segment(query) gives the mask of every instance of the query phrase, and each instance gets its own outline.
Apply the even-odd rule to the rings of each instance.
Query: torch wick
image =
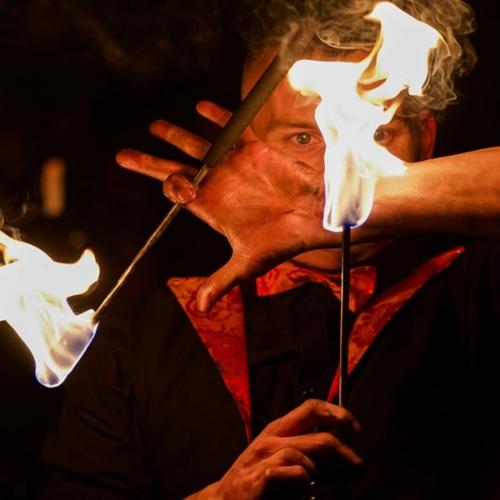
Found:
[[[344,224],[342,233],[341,264],[341,298],[339,348],[339,397],[338,402],[340,407],[346,407],[347,386],[348,366],[348,355],[349,323],[348,318],[349,312],[350,278],[350,255],[351,237],[350,239],[351,228],[349,224]]]

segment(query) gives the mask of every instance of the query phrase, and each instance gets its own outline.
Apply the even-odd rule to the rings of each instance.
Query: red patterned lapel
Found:
[[[177,298],[214,361],[241,414],[249,441],[251,436],[250,390],[246,347],[245,324],[241,294],[239,287],[234,288],[216,303],[210,313],[206,314],[199,312],[196,307],[196,298],[198,290],[205,278],[173,278],[168,281],[168,285]],[[348,368],[351,373],[383,328],[400,309],[426,282],[449,266],[464,251],[464,247],[458,247],[434,258],[421,266],[409,277],[388,290],[370,304],[358,315],[350,335],[349,348]],[[327,401],[332,401],[338,392],[338,372],[332,382]]]
[[[357,316],[349,337],[348,366],[348,373],[352,372],[368,349],[388,322],[417,291],[433,277],[449,267],[455,259],[461,255],[465,249],[464,247],[457,247],[426,262],[415,270],[408,278],[390,288],[370,304]],[[331,403],[338,393],[339,376],[338,369],[331,385],[327,400]]]
[[[187,315],[204,344],[219,370],[223,379],[237,406],[244,422],[248,440],[250,440],[251,432],[250,393],[246,345],[245,326],[242,301],[239,287],[234,288],[217,302],[208,314],[201,313],[196,307],[196,298],[199,287],[204,280],[203,278],[171,278],[167,283]]]

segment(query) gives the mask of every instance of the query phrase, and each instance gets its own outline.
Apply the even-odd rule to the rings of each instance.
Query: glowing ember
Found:
[[[29,348],[34,358],[36,366],[36,379],[45,386],[52,387],[60,385],[78,362],[93,338],[95,331],[93,320],[94,310],[89,310],[76,316],[67,302],[68,297],[84,293],[98,279],[99,268],[91,251],[86,249],[78,261],[72,264],[63,264],[54,261],[41,250],[27,243],[15,240],[0,231],[0,246],[3,251],[4,265],[0,267],[0,319],[8,322]]]
[[[319,95],[322,99],[316,110],[316,121],[325,141],[325,204],[323,225],[327,229],[338,232],[346,224],[353,226],[361,225],[368,217],[372,207],[377,175],[401,175],[406,169],[404,163],[375,141],[374,135],[378,127],[389,123],[403,100],[405,91],[413,95],[420,95],[427,81],[430,50],[436,47],[441,37],[435,29],[413,18],[389,2],[380,2],[366,19],[380,23],[381,27],[377,41],[370,54],[358,62],[338,61],[298,61],[289,72],[290,84],[305,95]]]

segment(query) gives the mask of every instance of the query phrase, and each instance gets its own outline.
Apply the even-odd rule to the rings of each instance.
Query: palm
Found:
[[[125,150],[118,153],[117,162],[125,167],[164,181],[164,192],[172,200],[185,202],[188,209],[215,229],[226,236],[233,250],[231,259],[225,266],[212,275],[200,289],[198,306],[205,310],[223,293],[229,290],[239,278],[260,274],[287,257],[298,254],[311,244],[309,238],[317,237],[322,198],[317,187],[321,185],[321,173],[309,166],[259,140],[249,128],[242,136],[239,144],[231,150],[217,167],[211,170],[194,196],[179,198],[182,190],[192,190],[187,177],[192,176],[197,172],[192,167],[131,150]],[[151,133],[177,147],[193,158],[201,161],[211,146],[207,141],[175,125],[160,120],[151,126]],[[212,103],[203,102],[198,105],[198,112],[222,127],[231,116],[229,112]]]

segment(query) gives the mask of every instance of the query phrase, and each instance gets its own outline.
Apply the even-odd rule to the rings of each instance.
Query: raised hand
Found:
[[[157,157],[132,149],[122,149],[117,153],[116,158],[118,164],[123,167],[154,178],[163,182],[171,176],[178,173],[192,178],[198,170],[183,163]],[[150,125],[150,132],[156,137],[176,147],[194,159],[201,161],[208,151],[211,145],[208,141],[176,125],[164,120],[157,120]],[[231,116],[230,112],[212,102],[202,101],[196,107],[198,113],[218,125],[223,127]],[[241,137],[241,141],[246,142],[257,139],[248,128]]]
[[[233,251],[228,263],[207,279],[200,289],[198,296],[198,307],[204,312],[240,279],[265,272],[278,262],[311,248],[316,248],[332,244],[332,235],[323,230],[320,222],[323,203],[322,188],[322,172],[288,155],[257,139],[251,130],[247,128],[238,145],[228,153],[222,162],[208,174],[202,185],[195,192],[189,180],[195,173],[194,169],[183,164],[158,158],[133,150],[121,150],[117,156],[117,162],[122,166],[164,181],[164,194],[173,201],[184,203],[185,207],[227,237]],[[151,133],[177,147],[191,157],[201,160],[208,150],[209,142],[173,124],[163,121],[156,121],[151,126]],[[222,126],[230,118],[230,113],[213,103],[202,102],[196,107],[199,113]]]

